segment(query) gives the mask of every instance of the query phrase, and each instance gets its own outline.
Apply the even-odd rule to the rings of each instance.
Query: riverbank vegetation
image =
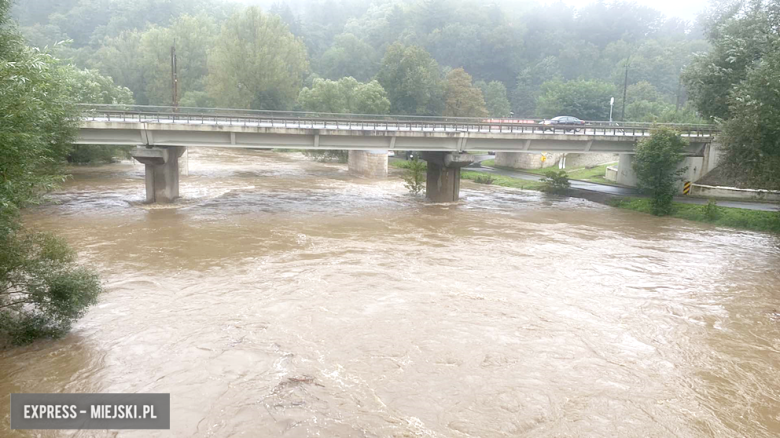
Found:
[[[638,143],[632,165],[637,177],[637,187],[651,197],[652,213],[659,216],[671,214],[673,198],[678,191],[678,183],[682,180],[682,176],[688,169],[680,166],[685,158],[684,152],[687,143],[678,132],[667,128],[660,128],[653,131],[650,137],[642,140]]]
[[[747,2],[724,2],[714,9],[705,23],[706,36],[712,48],[705,56],[697,57],[685,72],[683,79],[692,101],[700,113],[707,118],[722,121],[723,133],[720,139],[724,150],[720,163],[727,176],[734,178],[740,187],[768,189],[780,189],[780,125],[780,66],[780,35],[777,31],[780,26],[780,6],[777,1],[756,0]]]
[[[671,217],[745,230],[780,233],[780,213],[776,212],[723,207],[718,206],[712,202],[704,205],[676,203],[672,203],[669,213]],[[616,198],[609,204],[616,207],[645,213],[654,214],[653,200],[649,199],[639,198]]]
[[[78,110],[75,106],[81,87],[73,87],[73,75],[83,75],[71,66],[62,63],[48,53],[27,47],[8,21],[9,0],[0,0],[0,82],[3,88],[0,94],[0,212],[0,334],[0,348],[8,344],[22,344],[40,337],[55,337],[67,332],[72,322],[83,314],[84,310],[95,302],[101,290],[100,281],[94,273],[76,264],[74,253],[63,240],[54,236],[25,229],[20,222],[19,209],[41,200],[40,196],[64,180],[61,166],[72,151],[71,144],[76,134]]]

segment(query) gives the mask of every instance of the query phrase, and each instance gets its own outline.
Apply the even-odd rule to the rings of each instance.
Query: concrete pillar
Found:
[[[364,151],[358,150],[350,150],[348,157],[348,169],[350,173],[359,176],[369,178],[386,178],[388,173],[388,155],[387,151],[381,150],[375,150]]]
[[[626,186],[633,187],[637,187],[637,176],[632,166],[633,162],[633,154],[620,154],[619,158],[618,171],[616,183]]]
[[[434,202],[457,202],[459,198],[460,177],[461,168],[473,162],[475,157],[469,154],[462,154],[443,152],[423,152],[421,158],[427,162],[426,198]]]
[[[184,152],[186,148],[182,147],[159,147],[149,148],[140,146],[130,154],[145,166],[146,203],[168,203],[172,202],[179,197],[179,169],[178,162],[179,158]]]

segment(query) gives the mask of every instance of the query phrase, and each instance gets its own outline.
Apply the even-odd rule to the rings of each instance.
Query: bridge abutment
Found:
[[[427,162],[426,198],[434,202],[458,202],[459,196],[460,180],[461,168],[466,166],[474,162],[474,156],[469,154],[463,154],[444,152],[423,152],[421,158]]]
[[[388,173],[388,151],[380,150],[375,151],[371,150],[364,151],[360,150],[350,150],[348,157],[348,168],[350,173],[356,175],[368,178],[378,178],[376,179],[386,178]]]
[[[143,147],[139,147],[131,153],[132,157],[145,165],[146,203],[170,203],[179,197],[179,157],[183,154],[186,149],[185,147],[157,147],[151,148]]]

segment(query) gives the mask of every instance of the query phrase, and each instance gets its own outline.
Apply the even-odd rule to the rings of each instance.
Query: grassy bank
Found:
[[[565,169],[570,179],[585,181],[609,185],[616,185],[615,183],[604,178],[607,168],[617,163],[610,163],[589,168],[584,167],[578,168]],[[536,169],[522,170],[509,167],[499,166],[495,166],[495,160],[487,160],[482,162],[483,166],[493,167],[504,170],[517,171],[539,175],[543,175],[549,171],[558,171],[557,167],[554,167],[542,169]]]
[[[540,190],[543,185],[541,182],[536,181],[532,181],[509,177],[481,172],[467,171],[461,171],[461,179],[474,180],[480,176],[484,177],[489,176],[493,179],[492,185],[529,190]]]
[[[761,211],[723,207],[717,207],[716,214],[707,216],[705,205],[674,203],[673,217],[721,226],[747,230],[780,233],[780,212]],[[652,210],[649,199],[633,198],[618,198],[609,203],[613,206],[650,214]]]

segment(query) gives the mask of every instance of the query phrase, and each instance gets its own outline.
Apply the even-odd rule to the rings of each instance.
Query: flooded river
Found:
[[[464,183],[459,205],[431,205],[407,195],[400,178],[375,181],[350,178],[344,165],[313,163],[299,154],[203,149],[190,151],[189,176],[181,178],[182,201],[171,207],[143,206],[143,166],[128,163],[76,170],[74,179],[52,198],[58,203],[26,211],[26,224],[62,235],[78,249],[82,261],[100,271],[107,291],[66,338],[0,352],[0,392],[170,392],[173,428],[169,431],[9,431],[8,396],[0,398],[0,436],[400,437],[777,437],[780,427],[780,240],[767,234],[737,231],[623,211],[577,199],[555,199],[533,192]]]

